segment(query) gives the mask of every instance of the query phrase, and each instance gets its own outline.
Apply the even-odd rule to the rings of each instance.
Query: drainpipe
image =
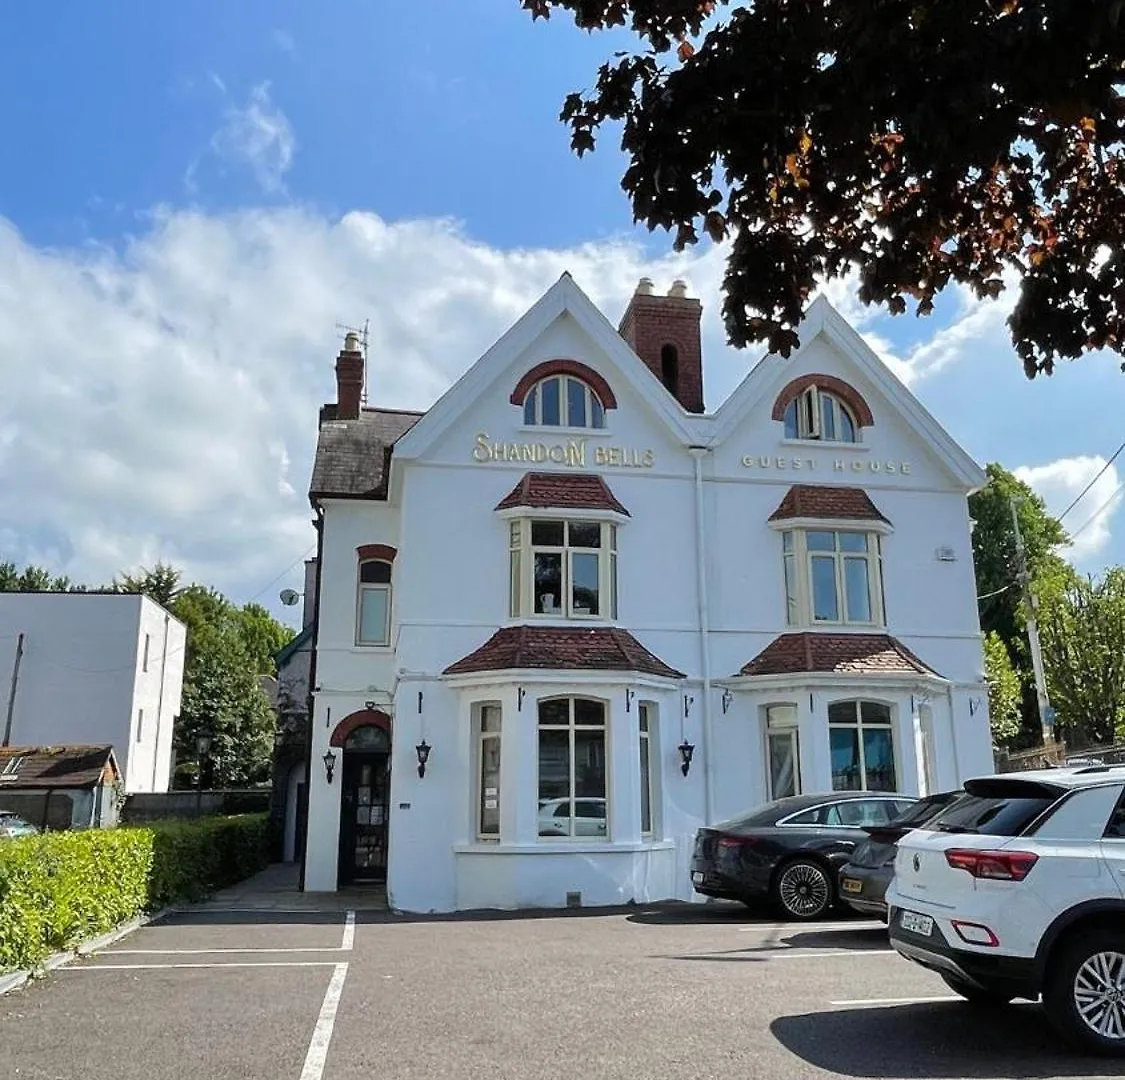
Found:
[[[703,751],[702,756],[705,801],[706,823],[711,824],[715,819],[711,756],[713,751],[711,724],[711,664],[709,648],[709,608],[706,561],[707,557],[702,465],[704,456],[710,452],[709,447],[693,446],[688,448],[693,458],[694,476],[697,588],[701,667],[703,684],[702,701],[702,713]]]
[[[304,892],[309,838],[309,811],[313,773],[312,751],[313,747],[313,730],[319,642],[320,606],[322,591],[323,546],[325,519],[323,506],[313,499],[313,508],[316,515],[314,526],[317,535],[316,550],[315,592],[313,610],[311,652],[306,712],[307,718],[305,738],[306,792],[304,812],[299,824],[295,818],[294,829],[295,837],[300,823],[302,838],[302,851],[293,853],[299,856],[299,891]]]

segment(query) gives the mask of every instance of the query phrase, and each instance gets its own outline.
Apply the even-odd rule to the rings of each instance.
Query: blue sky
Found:
[[[666,236],[633,229],[613,134],[581,162],[572,155],[558,113],[565,93],[591,84],[597,66],[625,37],[581,34],[564,18],[533,23],[515,0],[435,0],[413,5],[376,0],[249,0],[160,5],[147,0],[60,0],[52,5],[14,5],[6,14],[0,52],[0,347],[8,391],[0,414],[0,553],[93,580],[164,557],[241,599],[273,600],[311,542],[305,498],[316,404],[330,398],[337,321],[371,321],[381,404],[426,407],[565,268],[616,319],[639,275],[685,275],[705,305],[708,401],[714,408],[757,357],[726,350],[716,315],[722,252],[706,247],[673,257]],[[1025,380],[1003,331],[1005,308],[950,294],[927,321],[864,310],[839,282],[828,290],[834,301],[974,456],[1020,469],[1059,511],[1125,438],[1120,418],[1125,380],[1113,358],[1088,358],[1049,379]],[[1075,559],[1089,571],[1125,558],[1114,465],[1065,523],[1075,529],[1104,503],[1106,510],[1084,532]]]

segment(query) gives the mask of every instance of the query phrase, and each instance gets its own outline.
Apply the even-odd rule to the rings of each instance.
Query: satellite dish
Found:
[[[283,605],[288,606],[293,606],[297,604],[300,594],[291,589],[283,589],[280,594],[280,599]]]

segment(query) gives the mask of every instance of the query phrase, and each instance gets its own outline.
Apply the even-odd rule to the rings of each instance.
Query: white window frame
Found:
[[[813,385],[800,392],[787,407],[783,419],[787,438],[822,441],[850,445],[860,442],[860,427],[852,410],[835,394]],[[822,437],[822,410],[826,403],[831,410],[834,435],[830,440]],[[845,417],[850,424],[854,438],[849,439],[838,437],[843,426],[841,417]],[[796,434],[790,432],[790,410],[794,410]]]
[[[650,702],[639,702],[638,707],[639,762],[641,790],[641,800],[639,808],[641,835],[643,839],[652,839],[657,833],[657,794],[655,761],[659,761],[659,753],[654,760],[654,748],[658,750],[659,744],[657,733],[657,710],[655,704]],[[647,792],[648,799],[648,826],[646,830],[644,816],[644,797]]]
[[[538,836],[538,823],[536,829],[538,842],[546,844],[585,842],[609,842],[611,838],[611,758],[610,713],[609,703],[603,699],[576,694],[540,698],[536,704],[536,735],[535,800],[538,809],[540,796],[539,788],[540,776],[539,766],[541,733],[545,731],[568,731],[569,796],[572,812],[568,818],[572,832],[564,836]],[[576,732],[594,731],[603,733],[602,750],[604,760],[605,812],[605,834],[601,836],[583,836],[574,831],[577,815],[573,813],[575,800],[592,797],[576,794]],[[565,700],[568,704],[568,724],[540,724],[538,713],[539,706],[547,702]],[[599,725],[578,724],[575,720],[575,705],[578,700],[594,702],[602,708],[603,723]]]
[[[355,619],[355,643],[358,648],[387,648],[390,644],[390,634],[392,619],[393,583],[393,563],[387,558],[369,558],[359,560],[356,571],[356,581],[357,585]],[[383,634],[380,640],[365,640],[362,636],[362,618],[364,597],[367,592],[383,592],[386,596]],[[364,566],[373,563],[380,563],[387,566],[389,574],[392,580],[384,583],[363,583],[362,572]]]
[[[137,715],[137,726],[135,740],[138,744],[143,741],[144,719],[144,709],[139,707]]]
[[[560,373],[542,378],[529,390],[522,407],[525,426],[560,428],[578,430],[604,430],[606,425],[605,405],[591,386],[578,376]],[[559,383],[559,424],[546,424],[542,418],[543,387],[550,382]],[[582,387],[585,393],[585,412],[586,422],[579,424],[573,423],[570,416],[569,380]],[[594,424],[595,406],[601,422]]]
[[[150,635],[146,632],[144,639],[142,665],[142,672],[148,672],[149,668],[150,640]]]
[[[826,711],[827,727],[829,734],[829,766],[831,775],[831,731],[836,729],[856,732],[861,782],[863,786],[858,789],[831,789],[843,791],[859,790],[865,792],[873,791],[867,787],[867,774],[866,753],[863,735],[865,730],[889,731],[891,743],[891,756],[894,773],[894,786],[890,792],[876,791],[872,794],[901,794],[902,771],[899,759],[900,750],[896,730],[896,709],[892,703],[873,698],[851,697],[837,699],[827,704]],[[856,710],[856,723],[831,723],[829,710],[833,705],[852,704]],[[888,709],[889,715],[887,722],[871,722],[864,719],[864,705],[875,705]]]
[[[812,525],[784,530],[782,534],[783,593],[785,601],[787,626],[847,626],[882,627],[886,625],[883,574],[882,534],[878,530],[847,528],[826,521],[822,526]],[[837,609],[837,620],[815,618],[813,575],[813,561],[817,558],[831,558],[834,562]],[[868,594],[871,619],[863,620],[850,618],[847,609],[845,566],[848,559],[867,562]],[[844,533],[866,536],[867,552],[843,551],[838,537]],[[832,533],[834,538],[832,551],[809,550],[808,539],[809,532]]]
[[[800,737],[798,705],[794,702],[777,701],[763,706],[763,727],[765,774],[767,797],[771,800],[781,797],[773,790],[773,775],[771,749],[771,736],[788,736],[795,766],[795,794],[802,794],[802,783],[800,757]],[[792,710],[792,719],[783,719],[779,716],[775,719],[775,710]]]
[[[596,622],[611,622],[617,620],[617,526],[615,522],[578,515],[573,516],[529,517],[511,521],[509,525],[509,614],[511,618],[558,619]],[[561,587],[563,603],[560,608],[549,612],[536,612],[535,607],[535,554],[557,554],[561,556],[562,578]],[[598,613],[579,612],[575,608],[573,593],[573,559],[575,554],[586,555],[595,554],[598,559]],[[561,524],[563,531],[563,545],[532,545],[532,524]],[[587,548],[570,545],[570,529],[572,525],[598,526],[600,533],[599,548]]]
[[[476,715],[474,720],[475,744],[474,764],[475,770],[474,789],[474,833],[479,842],[499,842],[502,829],[499,813],[502,808],[503,789],[502,750],[502,729],[503,723],[502,708],[499,702],[480,702],[474,707]],[[484,786],[483,772],[486,744],[492,741],[496,742],[496,750],[500,764],[498,771],[495,797],[497,804],[498,819],[496,832],[486,832],[483,827],[483,815],[486,799],[491,798]],[[486,730],[485,719],[491,713],[495,713],[496,731]]]

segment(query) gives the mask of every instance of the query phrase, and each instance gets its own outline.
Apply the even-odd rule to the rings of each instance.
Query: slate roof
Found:
[[[289,660],[293,656],[306,645],[310,643],[313,636],[313,627],[311,623],[302,629],[296,636],[274,655],[275,665],[280,670]]]
[[[516,486],[494,509],[498,510],[516,507],[611,510],[629,516],[629,512],[613,494],[603,477],[597,474],[586,473],[530,472],[525,474]]]
[[[503,627],[480,647],[445,669],[444,674],[455,674],[512,669],[593,670],[626,671],[682,679],[684,674],[670,667],[650,652],[625,630],[611,627],[574,628],[555,626],[525,626]]]
[[[119,774],[111,745],[88,746],[8,747],[0,748],[0,791],[7,789],[24,789],[65,788],[76,789],[91,788],[100,784],[108,767],[116,778]],[[10,761],[17,758],[21,759],[13,773],[4,773]]]
[[[753,676],[806,673],[876,674],[909,674],[942,677],[893,636],[882,634],[839,634],[807,632],[781,634],[740,670],[739,675]]]
[[[392,446],[424,415],[418,412],[381,409],[363,409],[357,419],[342,420],[335,419],[335,405],[323,408],[310,485],[310,500],[325,497],[362,497],[385,499]]]
[[[890,524],[889,520],[877,509],[865,491],[857,487],[798,484],[791,487],[768,520],[772,521],[801,518],[881,521]]]

